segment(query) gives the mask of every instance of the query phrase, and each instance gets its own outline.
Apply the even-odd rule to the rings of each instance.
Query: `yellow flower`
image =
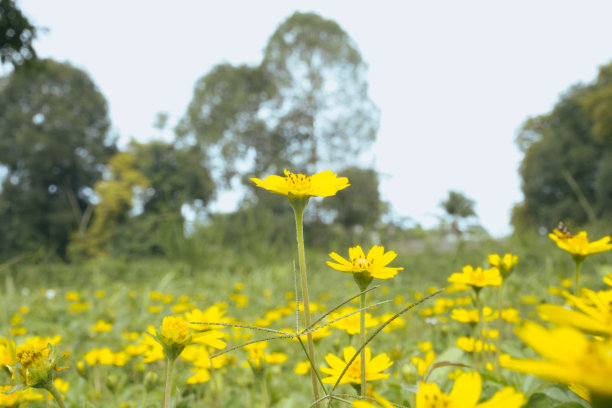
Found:
[[[322,383],[335,384],[349,362],[355,354],[356,350],[351,346],[343,348],[343,360],[333,354],[329,353],[324,359],[330,367],[321,366],[320,370],[329,376],[322,379]],[[367,382],[388,378],[390,374],[382,372],[393,364],[385,352],[371,359],[371,351],[369,347],[365,347],[366,379]],[[359,354],[351,364],[339,382],[341,384],[353,383],[354,384],[361,384],[361,355]]]
[[[597,292],[585,288],[582,292],[582,297],[577,297],[567,293],[565,295],[572,305],[580,310],[571,310],[561,306],[548,304],[538,306],[537,310],[539,315],[542,319],[557,324],[570,326],[594,334],[606,335],[608,336],[612,335],[612,310],[609,305],[612,305],[612,290],[601,291]]]
[[[471,310],[460,308],[456,308],[451,311],[451,319],[456,320],[463,323],[478,323],[480,320],[479,311],[476,309],[471,309]]]
[[[8,368],[12,375],[12,380],[18,384],[12,390],[23,390],[30,387],[37,388],[42,388],[48,386],[49,382],[53,380],[54,372],[64,368],[57,368],[58,361],[64,357],[57,354],[55,348],[50,344],[45,346],[26,344],[22,344],[17,346],[15,351],[16,361],[14,365]]]
[[[245,346],[243,348],[248,351],[249,355],[248,359],[248,363],[253,369],[258,370],[262,367],[262,361],[269,364],[280,364],[284,362],[288,359],[288,355],[284,353],[277,352],[271,353],[266,353],[265,350],[267,347],[267,342],[262,341],[260,342],[252,343]]]
[[[455,381],[450,394],[443,393],[436,383],[421,383],[416,394],[416,408],[519,408],[525,404],[526,400],[523,394],[516,391],[511,387],[506,387],[497,392],[490,400],[478,404],[482,389],[482,380],[479,372],[468,372],[460,375]]]
[[[533,322],[529,322],[514,331],[532,349],[545,358],[545,360],[507,358],[499,361],[502,366],[513,370],[534,375],[551,381],[555,381],[567,384],[575,384],[582,385],[593,394],[599,395],[612,396],[612,389],[610,382],[612,375],[612,338],[602,341],[588,337],[574,328],[566,327],[559,327],[547,329]]]
[[[344,177],[339,177],[330,170],[325,171],[309,176],[297,173],[292,173],[285,169],[284,171],[285,177],[275,175],[271,175],[263,180],[256,178],[250,178],[257,186],[265,189],[271,192],[291,197],[326,197],[335,195],[339,191],[349,186],[348,178]]]
[[[333,251],[329,256],[339,263],[327,261],[327,265],[337,270],[348,273],[365,273],[373,278],[386,279],[391,278],[396,275],[398,270],[403,270],[403,267],[388,267],[387,265],[396,258],[397,254],[393,251],[384,252],[384,247],[375,245],[369,251],[366,257],[361,247],[357,246],[349,249],[350,262]]]
[[[411,363],[417,367],[417,373],[420,377],[424,376],[435,359],[435,353],[431,350],[426,353],[424,358],[416,356],[412,358]]]
[[[483,340],[477,340],[472,337],[461,336],[457,339],[456,346],[461,349],[467,352],[482,352],[483,350],[487,351],[491,350],[492,351],[496,351],[496,346],[487,342],[483,344]]]
[[[306,360],[298,363],[295,367],[294,372],[299,375],[306,375],[310,373],[310,370],[311,366],[310,361]]]
[[[555,228],[548,236],[554,241],[555,241],[558,247],[569,253],[574,257],[581,259],[587,256],[612,249],[612,244],[609,243],[610,239],[610,236],[606,236],[594,242],[588,242],[587,231],[582,231],[574,235],[564,234]]]
[[[102,332],[107,332],[111,331],[113,326],[109,323],[102,320],[98,320],[96,324],[91,327],[91,330],[95,332],[101,333]]]
[[[345,307],[328,315],[328,321],[334,321],[331,325],[335,328],[346,331],[350,335],[358,334],[360,331],[360,318],[359,309],[351,307]],[[379,324],[378,319],[374,318],[370,313],[366,312],[365,315],[365,328],[373,327]]]
[[[376,404],[370,401],[361,399],[355,400],[351,403],[354,408],[380,408],[378,407],[387,408],[394,408],[395,406],[389,401],[374,391],[373,389],[369,388],[367,392],[367,396],[375,400]]]
[[[488,257],[488,261],[490,265],[499,269],[503,277],[506,278],[510,275],[516,265],[518,261],[518,256],[507,253],[502,257],[497,254],[490,254]]]
[[[470,265],[468,265],[463,267],[461,273],[456,272],[452,274],[448,279],[449,282],[454,283],[469,285],[475,288],[481,288],[487,286],[500,286],[502,281],[499,269],[495,267],[483,270],[480,266],[475,269]]]

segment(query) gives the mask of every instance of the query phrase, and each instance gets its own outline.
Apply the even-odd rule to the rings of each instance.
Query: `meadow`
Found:
[[[26,263],[4,264],[1,271],[3,280],[0,319],[3,335],[0,352],[4,366],[14,364],[14,344],[50,344],[68,357],[58,365],[69,367],[56,373],[56,385],[70,407],[145,407],[161,405],[164,389],[164,353],[160,344],[147,332],[158,332],[164,316],[184,315],[188,321],[222,322],[289,332],[304,328],[302,313],[296,313],[296,298],[300,298],[297,256],[290,251],[259,262],[242,263],[240,253],[209,253],[206,265],[160,259],[139,260],[109,259],[80,264]],[[482,377],[482,401],[488,400],[499,390],[509,385],[522,394],[528,407],[587,407],[592,406],[566,386],[498,366],[494,347],[501,344],[501,353],[517,357],[540,358],[512,332],[528,320],[540,321],[535,307],[542,304],[565,305],[573,284],[573,264],[569,255],[558,248],[549,237],[534,235],[443,244],[439,236],[427,235],[416,240],[380,243],[399,253],[392,266],[405,268],[391,279],[374,279],[365,304],[377,306],[367,310],[366,323],[369,335],[407,306],[439,290],[446,289],[396,318],[368,343],[373,357],[385,353],[392,364],[384,370],[386,378],[369,382],[376,392],[367,391],[373,405],[375,394],[398,406],[415,407],[417,385],[421,382],[436,383],[448,394],[461,372],[478,371]],[[276,339],[240,346],[254,340],[275,337],[276,333],[237,327],[213,327],[221,332],[228,352],[210,360],[215,350],[208,346],[188,345],[177,360],[173,385],[173,407],[307,407],[313,402],[307,359],[300,343],[294,339]],[[327,267],[328,252],[309,250],[307,258],[313,320],[323,316],[322,324],[359,310],[359,290],[350,275]],[[498,287],[482,287],[479,298],[482,304],[480,315],[488,320],[486,330],[502,330],[474,351],[483,327],[460,314],[476,309],[471,289],[454,291],[447,278],[467,265],[488,267],[488,254],[518,254],[518,263],[504,285],[502,324],[495,317],[498,305]],[[328,366],[327,355],[341,356],[348,345],[359,349],[359,325],[355,314],[323,327],[315,337],[315,354],[318,366]],[[581,285],[596,290],[610,288],[601,280],[612,272],[610,252],[591,256],[583,265]],[[43,407],[53,403],[45,390],[28,389],[0,396],[2,406]],[[335,390],[337,397],[330,406],[358,406],[358,384],[341,384]],[[7,392],[11,387],[11,377],[7,369],[1,380]],[[345,256],[349,248],[329,248]],[[472,339],[472,346],[460,342],[459,338]],[[337,310],[337,305],[353,297],[355,298]],[[193,325],[194,333],[206,327]],[[334,384],[325,384],[327,393]]]

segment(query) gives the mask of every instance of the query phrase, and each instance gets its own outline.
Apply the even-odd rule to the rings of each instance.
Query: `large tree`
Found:
[[[19,66],[23,64],[27,61],[36,57],[32,42],[36,35],[36,29],[16,6],[14,0],[0,0],[0,60],[1,64],[10,63],[14,66]]]
[[[209,157],[222,157],[216,172],[226,181],[237,175],[260,175],[265,173],[282,171],[283,167],[310,172],[326,167],[336,168],[357,163],[360,152],[375,140],[378,123],[378,111],[367,95],[366,66],[354,42],[338,24],[314,14],[297,12],[279,26],[268,42],[262,63],[258,66],[220,64],[197,82],[187,113],[177,128],[179,134],[186,143],[198,144]]]
[[[0,247],[16,251],[43,246],[55,249],[63,257],[71,232],[78,228],[90,203],[94,184],[101,177],[105,164],[116,150],[114,141],[108,138],[109,123],[106,100],[86,73],[66,63],[60,63],[50,60],[40,60],[12,73],[0,86],[0,163],[6,168],[7,174],[4,180],[0,197],[0,220],[3,224],[5,232],[0,236]]]
[[[600,81],[587,86],[581,85],[573,87],[563,96],[550,112],[527,120],[518,136],[517,143],[525,155],[520,167],[524,200],[513,209],[512,224],[519,228],[536,228],[543,231],[552,229],[560,219],[575,224],[582,224],[612,214],[612,186],[609,180],[612,173],[612,140],[607,140],[605,126],[596,126],[605,122],[605,116],[598,107],[611,104],[612,93],[606,100],[604,89],[610,84]],[[610,70],[609,66],[602,68],[602,74]]]

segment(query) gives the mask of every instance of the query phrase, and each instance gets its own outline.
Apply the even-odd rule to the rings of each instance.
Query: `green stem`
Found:
[[[578,258],[574,258],[575,266],[575,279],[574,294],[575,296],[579,296],[579,280],[581,271],[581,267],[583,260],[583,259]]]
[[[171,406],[172,379],[174,366],[176,359],[168,358],[167,356],[166,361],[166,373],[164,393],[164,408],[170,408]]]
[[[360,347],[361,345],[360,357],[361,365],[360,363],[361,375],[361,396],[364,397],[366,396],[366,374],[365,351],[365,346],[364,348],[365,340],[365,320],[366,294],[362,292],[360,296]]]
[[[309,300],[305,254],[303,231],[303,213],[307,203],[307,198],[306,201],[297,203],[295,201],[291,201],[295,216],[298,251],[301,278],[301,282],[305,325],[307,327],[311,327],[311,319],[309,307]],[[311,332],[307,332],[307,344],[309,357],[312,363],[311,372],[311,378],[313,390],[314,400],[319,401],[319,392],[315,369],[316,365],[315,361],[313,340]],[[318,402],[315,407],[316,408],[320,407],[319,406]]]
[[[499,359],[502,340],[503,321],[502,319],[503,297],[503,292],[504,284],[505,280],[503,280],[499,288],[498,311],[498,330],[497,349],[495,355],[495,367],[498,368],[499,366]]]
[[[48,381],[44,388],[52,395],[60,408],[66,408],[66,406],[60,393],[57,389],[52,380]]]

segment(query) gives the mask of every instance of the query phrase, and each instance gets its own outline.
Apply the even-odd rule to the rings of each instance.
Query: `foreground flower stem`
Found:
[[[581,266],[583,262],[584,258],[580,257],[574,257],[575,267],[575,277],[574,294],[575,296],[579,296],[579,281],[581,270]]]
[[[500,285],[499,288],[498,311],[498,330],[497,349],[495,353],[495,367],[499,369],[499,359],[502,341],[503,321],[502,317],[503,299],[503,293],[505,278]]]
[[[53,382],[54,381],[47,381],[47,382],[43,388],[45,388],[54,398],[60,408],[66,408],[66,406],[60,393],[57,389]]]
[[[361,345],[360,357],[361,365],[360,363],[361,375],[361,396],[364,397],[366,396],[366,367],[365,348],[364,346],[366,338],[365,337],[365,321],[366,293],[362,291],[360,298],[360,347]]]
[[[297,241],[301,280],[302,293],[304,312],[304,323],[308,329],[311,325],[311,320],[309,304],[309,300],[305,254],[303,231],[303,213],[308,202],[308,197],[290,199],[290,202],[295,214]],[[319,392],[317,378],[315,372],[316,366],[313,341],[311,332],[307,332],[307,343],[309,358],[312,365],[310,370],[313,390],[314,400],[319,401]],[[318,402],[315,407],[319,406]]]
[[[174,358],[166,357],[166,374],[164,394],[164,403],[163,408],[171,408],[171,401],[172,381],[174,366],[176,359]]]

